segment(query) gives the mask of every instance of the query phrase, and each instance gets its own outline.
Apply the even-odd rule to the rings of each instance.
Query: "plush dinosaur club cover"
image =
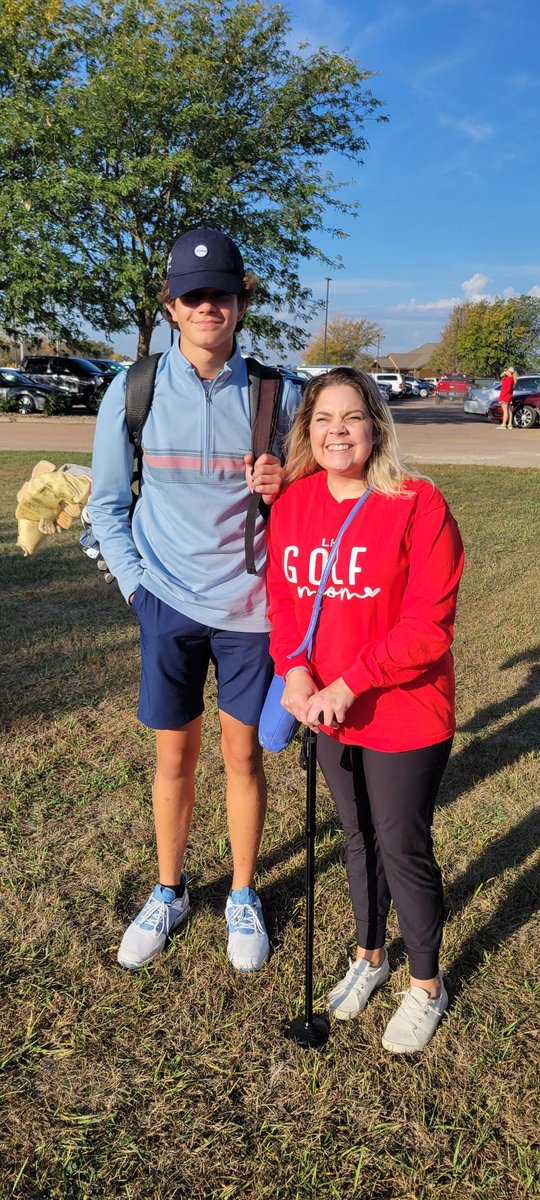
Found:
[[[18,528],[17,544],[25,556],[33,554],[48,536],[70,528],[75,518],[79,516],[90,495],[92,481],[90,468],[73,464],[65,464],[57,468],[50,462],[43,460],[34,465],[30,479],[24,483],[17,495],[16,517]]]

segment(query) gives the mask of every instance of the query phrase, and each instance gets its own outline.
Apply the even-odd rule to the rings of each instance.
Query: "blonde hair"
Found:
[[[331,386],[350,386],[357,392],[368,411],[373,423],[373,447],[367,463],[366,480],[373,489],[388,496],[406,495],[405,480],[419,477],[418,473],[406,467],[400,460],[393,419],[388,405],[374,380],[365,372],[352,367],[338,367],[311,379],[307,385],[290,434],[287,443],[287,455],[285,465],[285,483],[291,482],[317,472],[321,469],[312,452],[310,438],[310,426],[316,403],[324,389]]]

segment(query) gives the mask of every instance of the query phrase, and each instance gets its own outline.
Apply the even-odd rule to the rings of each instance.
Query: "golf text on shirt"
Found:
[[[315,595],[327,563],[333,539],[323,539],[322,544],[313,548],[310,552],[306,562],[306,550],[292,544],[285,547],[283,555],[283,571],[286,579],[296,586],[299,598]],[[329,584],[324,593],[325,597],[343,600],[360,599],[372,599],[380,593],[380,587],[370,587],[358,578],[362,573],[361,556],[367,552],[367,546],[352,546],[343,555],[339,553],[331,571]],[[299,582],[299,574],[301,579],[307,582]]]

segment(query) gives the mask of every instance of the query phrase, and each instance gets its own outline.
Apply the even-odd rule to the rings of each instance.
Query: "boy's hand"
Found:
[[[245,475],[247,484],[251,492],[256,492],[261,495],[265,505],[271,505],[279,492],[283,481],[283,469],[277,457],[267,453],[260,455],[254,463],[254,453],[249,453],[244,456],[244,461],[246,468]]]

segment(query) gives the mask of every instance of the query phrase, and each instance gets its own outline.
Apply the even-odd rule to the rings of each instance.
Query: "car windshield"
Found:
[[[94,374],[101,374],[100,369],[93,363],[88,360],[81,358],[71,360],[65,359],[61,369],[67,373],[71,370],[76,373],[79,369]]]
[[[0,369],[0,381],[19,384],[29,384],[33,386],[33,384],[31,380],[23,374],[17,371],[9,369]]]
[[[117,373],[121,372],[124,368],[121,364],[112,360],[94,360],[94,364],[101,368]]]

